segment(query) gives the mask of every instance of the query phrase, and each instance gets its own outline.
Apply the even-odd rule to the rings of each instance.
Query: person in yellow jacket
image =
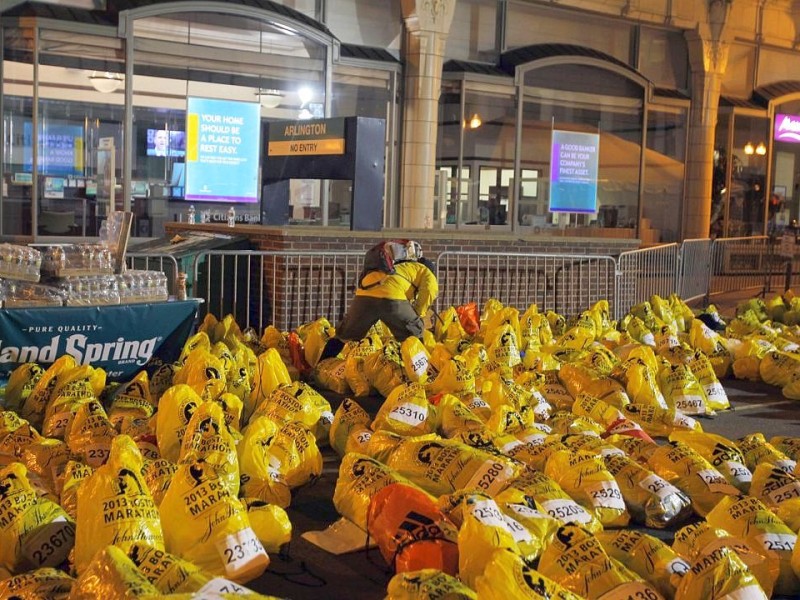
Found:
[[[326,345],[321,358],[336,356],[343,346],[342,340],[359,340],[366,336],[369,329],[379,320],[385,324],[399,342],[411,336],[421,337],[424,330],[423,317],[431,306],[438,295],[438,285],[434,270],[434,264],[428,259],[423,257],[418,260],[412,260],[395,263],[392,275],[379,270],[370,272],[363,277],[346,314],[336,330],[336,337],[331,339]]]

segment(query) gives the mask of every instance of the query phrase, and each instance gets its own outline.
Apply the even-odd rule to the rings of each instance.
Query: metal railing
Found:
[[[505,305],[515,307],[523,311],[534,302],[541,311],[549,310],[567,314],[578,312],[605,298],[612,304],[616,296],[615,283],[616,264],[612,256],[601,256],[511,253],[458,252],[446,251],[438,256],[436,264],[440,293],[436,306],[440,308],[474,302],[481,306],[490,298],[495,298]]]
[[[608,300],[613,315],[619,319],[633,306],[650,299],[655,293],[665,298],[676,292],[685,300],[709,299],[712,294],[761,287],[765,290],[783,283],[788,259],[779,256],[775,245],[766,237],[747,238],[698,239],[621,253],[620,257],[564,254],[462,252],[448,251],[438,254],[436,268],[440,292],[436,307],[440,310],[474,301],[481,306],[492,297],[523,312],[533,303],[542,311],[551,310],[569,316],[576,315],[601,299]],[[335,325],[341,320],[353,295],[363,259],[363,251],[205,251],[195,257],[190,294],[205,300],[200,309],[202,317],[209,312],[219,317],[232,313],[241,327],[253,327],[260,331],[270,323],[285,331],[325,316]],[[172,257],[164,257],[170,269],[177,268]],[[800,259],[793,263],[796,271],[800,270]]]
[[[679,245],[674,243],[649,248],[621,253],[617,260],[618,269],[617,278],[617,301],[612,309],[616,319],[620,319],[633,306],[642,302],[648,301],[655,293],[665,298],[678,289]]]
[[[363,251],[294,252],[274,251],[205,251],[195,257],[191,295],[205,299],[200,309],[200,318],[209,312],[220,318],[231,313],[242,328],[254,327],[259,333],[270,324],[282,330],[289,330],[302,324],[324,317],[335,323],[342,319],[355,288],[355,283],[362,266]]]
[[[678,280],[676,290],[677,294],[686,302],[706,297],[709,287],[712,243],[710,239],[704,239],[692,239],[684,240],[680,247]]]
[[[163,254],[154,254],[131,252],[125,253],[125,264],[128,269],[162,271],[167,277],[169,295],[174,296],[176,293],[176,285],[179,268],[177,260],[173,255]]]
[[[763,292],[771,289],[773,276],[777,277],[781,272],[780,264],[785,260],[773,254],[773,245],[768,236],[754,236],[754,237],[720,238],[712,242],[709,272],[709,283],[706,297],[734,291],[761,288]]]

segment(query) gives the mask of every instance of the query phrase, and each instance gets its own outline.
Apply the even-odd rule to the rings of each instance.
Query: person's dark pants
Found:
[[[387,326],[397,340],[401,342],[411,336],[421,337],[424,330],[424,323],[408,301],[360,296],[355,296],[344,318],[336,329],[336,337],[329,340],[324,349],[320,360],[338,355],[344,345],[342,341],[359,340],[365,337],[370,328],[380,320]]]

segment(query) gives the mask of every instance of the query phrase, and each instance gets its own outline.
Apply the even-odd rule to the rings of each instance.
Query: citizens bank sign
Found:
[[[775,118],[774,137],[775,140],[789,143],[800,143],[800,115],[794,115],[782,114],[778,113]]]
[[[191,301],[97,307],[61,307],[0,310],[0,377],[5,376],[25,362],[36,362],[46,367],[65,354],[73,356],[78,364],[103,368],[110,380],[128,380],[154,357],[169,362],[175,361],[194,326],[198,303]]]

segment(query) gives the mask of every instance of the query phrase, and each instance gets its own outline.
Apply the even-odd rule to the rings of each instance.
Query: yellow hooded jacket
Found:
[[[364,288],[358,287],[356,291],[356,296],[361,296],[399,300],[409,300],[418,315],[424,315],[438,295],[438,284],[434,273],[424,265],[415,261],[395,263],[395,274],[389,274],[379,271],[370,272],[364,278],[363,282]]]

